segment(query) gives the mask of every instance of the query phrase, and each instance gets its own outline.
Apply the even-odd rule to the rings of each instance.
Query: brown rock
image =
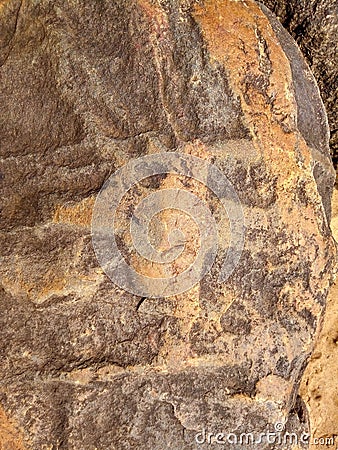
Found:
[[[194,449],[198,432],[235,433],[275,431],[275,424],[285,423],[286,430],[302,435],[310,425],[296,391],[319,327],[332,275],[335,247],[328,224],[334,175],[329,154],[327,121],[315,82],[297,47],[269,13],[250,0],[152,2],[147,0],[112,2],[49,1],[23,2],[12,0],[0,3],[1,37],[1,187],[2,201],[0,323],[1,337],[0,402],[7,416],[22,428],[26,449]],[[134,253],[128,225],[135,203],[164,189],[187,190],[200,197],[213,213],[220,231],[219,252],[211,271],[197,284],[184,293],[160,298],[127,292],[110,282],[94,254],[90,225],[94,202],[103,183],[115,170],[146,155],[160,154],[158,166],[166,163],[175,150],[184,156],[181,163],[200,157],[209,165],[204,184],[186,176],[188,163],[179,176],[165,173],[139,183],[121,201],[117,231],[119,248],[130,265],[152,278],[184,269],[197,252],[199,242],[192,226],[182,215],[173,219],[169,210],[162,211],[152,233],[153,244],[169,251],[167,233],[179,226],[187,233],[187,254],[168,267],[142,260]],[[222,195],[214,195],[206,188],[212,181],[212,163],[221,171],[239,196],[246,229],[243,252],[227,251],[231,237],[229,221],[221,206]],[[218,282],[224,256],[241,257],[226,282]],[[271,448],[271,444],[256,444],[251,448]],[[206,443],[197,448],[214,448]],[[276,448],[293,448],[289,443]],[[121,180],[122,186],[133,172]]]
[[[290,33],[298,44],[318,83],[321,93],[328,115],[331,133],[331,139],[330,144],[335,165],[337,168],[338,158],[338,125],[337,121],[338,87],[338,69],[337,50],[338,6],[336,0],[262,0],[262,2],[276,14],[283,25]]]
[[[338,360],[338,311],[337,307],[338,297],[338,285],[337,278],[335,283],[332,287],[329,295],[322,328],[317,340],[315,350],[312,355],[303,377],[300,391],[302,396],[308,407],[312,433],[317,439],[321,439],[328,444],[326,448],[332,448],[334,442],[338,433],[338,387],[337,382]],[[331,223],[332,232],[337,242],[338,239],[338,190],[335,189],[333,200],[333,215]],[[312,448],[316,448],[314,444]]]
[[[17,428],[8,418],[4,411],[0,408],[0,450],[24,450],[25,448],[24,443],[23,445],[21,433]]]

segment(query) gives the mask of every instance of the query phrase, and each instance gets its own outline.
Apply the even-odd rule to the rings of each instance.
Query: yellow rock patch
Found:
[[[58,223],[66,223],[85,227],[89,227],[91,223],[93,207],[94,207],[95,199],[94,197],[88,197],[77,203],[62,205],[57,206],[53,218],[53,222]]]
[[[22,436],[20,431],[13,421],[9,419],[3,409],[0,406],[0,450],[25,450],[25,445],[24,445]]]

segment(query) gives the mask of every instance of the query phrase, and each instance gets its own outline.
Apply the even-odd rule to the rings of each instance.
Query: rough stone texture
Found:
[[[308,406],[312,432],[318,438],[330,439],[335,436],[335,442],[337,445],[338,427],[338,387],[337,383],[338,363],[338,285],[337,279],[329,294],[324,323],[315,348],[303,377],[300,393]],[[332,231],[336,241],[338,241],[338,190],[335,189],[333,200],[333,212],[331,225]],[[332,444],[322,448],[333,448]]]
[[[338,160],[338,113],[337,109],[338,99],[338,44],[337,40],[338,28],[338,3],[334,0],[262,0],[262,2],[276,14],[283,25],[291,34],[299,45],[306,60],[310,66],[317,80],[328,115],[331,132],[331,139],[330,144],[335,165],[337,168]]]
[[[306,411],[296,391],[320,324],[334,264],[335,248],[328,224],[334,175],[329,155],[327,122],[315,83],[297,48],[269,14],[252,1],[164,1],[155,3],[145,0],[67,2],[42,0],[34,2],[0,1],[1,153],[1,256],[0,331],[1,335],[0,398],[5,426],[0,427],[0,445],[19,449],[170,449],[219,448],[215,445],[196,445],[194,436],[204,428],[211,432],[261,432],[274,429],[275,422],[286,422],[287,430],[300,433],[309,427]],[[99,268],[92,248],[90,224],[94,199],[105,179],[128,160],[149,153],[177,150],[196,155],[217,163],[234,186],[243,205],[247,230],[245,247],[238,267],[225,285],[216,284],[218,264],[200,284],[184,294],[167,299],[141,299],[116,288]],[[140,187],[140,192],[150,192],[178,182],[169,177]],[[201,194],[217,214],[216,200]],[[268,443],[257,448],[272,448]]]
[[[0,409],[0,446],[1,450],[24,450],[25,447],[23,442],[21,433],[16,424],[15,424],[10,420],[8,418],[3,410],[4,409]]]

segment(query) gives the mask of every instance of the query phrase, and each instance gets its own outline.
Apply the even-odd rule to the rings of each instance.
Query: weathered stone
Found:
[[[2,201],[0,323],[1,336],[0,403],[11,429],[13,448],[42,449],[176,449],[213,448],[218,444],[196,444],[196,435],[204,430],[215,433],[273,432],[276,423],[285,423],[288,431],[300,434],[310,426],[296,390],[318,331],[333,271],[335,247],[328,224],[334,175],[329,153],[327,121],[316,84],[296,45],[266,9],[250,0],[153,2],[146,0],[66,2],[45,0],[26,2],[10,0],[0,3],[1,36],[1,187]],[[94,202],[104,182],[112,172],[134,158],[161,152],[164,160],[171,151],[197,156],[219,167],[235,189],[242,205],[246,227],[245,245],[238,265],[225,284],[218,283],[218,273],[229,242],[229,224],[215,195],[195,180],[170,174],[139,183],[122,202],[118,227],[120,247],[128,261],[150,277],[163,273],[163,267],[136,260],[127,231],[133,203],[164,188],[187,189],[200,196],[214,214],[221,230],[220,252],[210,273],[198,284],[183,294],[161,298],[141,298],[115,286],[101,269],[93,249],[90,226]],[[153,235],[160,243],[171,216],[165,210]],[[180,215],[175,223],[194,235]],[[196,252],[197,242],[189,243],[187,249]],[[189,259],[182,259],[174,270],[184,266]],[[272,448],[267,442],[252,448]],[[2,443],[8,438],[0,426]],[[275,448],[293,449],[290,443]],[[240,448],[227,443],[226,448]]]
[[[338,430],[338,386],[337,382],[338,362],[338,310],[337,306],[338,300],[338,280],[336,279],[335,283],[332,287],[329,294],[322,328],[318,337],[314,351],[311,356],[309,363],[304,374],[300,388],[301,395],[306,403],[309,414],[311,429],[314,435],[318,439],[322,439],[321,443],[328,443],[327,448],[333,447],[337,440]],[[333,209],[331,227],[334,238],[338,242],[338,190],[335,189],[332,203]],[[309,448],[316,449],[315,445]]]
[[[337,46],[338,20],[338,6],[336,1],[332,0],[262,0],[262,2],[276,14],[283,25],[290,33],[298,44],[318,83],[327,112],[331,131],[331,137],[330,144],[334,162],[337,168],[338,160],[338,124],[337,120],[338,88],[338,57]]]

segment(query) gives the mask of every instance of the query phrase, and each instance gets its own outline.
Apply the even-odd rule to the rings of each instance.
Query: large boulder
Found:
[[[294,449],[295,439],[282,433],[295,433],[300,447],[307,447],[309,427],[306,410],[296,391],[319,329],[334,265],[335,247],[329,227],[331,197],[335,174],[330,160],[328,123],[315,81],[296,44],[270,12],[252,0],[166,1],[155,3],[148,0],[95,1],[9,0],[0,3],[1,151],[1,204],[0,379],[0,441],[5,449],[189,449],[219,448],[214,439],[224,440],[226,448],[240,448],[240,433],[275,433],[275,448]],[[161,255],[182,245],[178,240],[171,250],[167,232],[180,228],[187,241],[179,262],[147,260],[136,253],[133,244],[146,251],[145,239],[131,239],[129,226],[136,204],[172,189],[199,197],[214,218],[217,234],[198,236],[199,212],[186,196],[182,206],[178,196],[168,209],[168,198],[160,197],[151,206],[162,210],[149,226],[150,248],[161,248]],[[149,288],[154,279],[175,277],[178,271],[192,265],[205,236],[219,247],[211,268],[205,275],[202,266],[193,273],[192,284],[176,290],[175,280],[166,291]],[[109,262],[113,246],[150,284],[117,278]],[[115,224],[109,201],[123,187]],[[254,443],[247,434],[248,448],[271,448],[271,442]],[[219,275],[226,266],[225,278]]]

